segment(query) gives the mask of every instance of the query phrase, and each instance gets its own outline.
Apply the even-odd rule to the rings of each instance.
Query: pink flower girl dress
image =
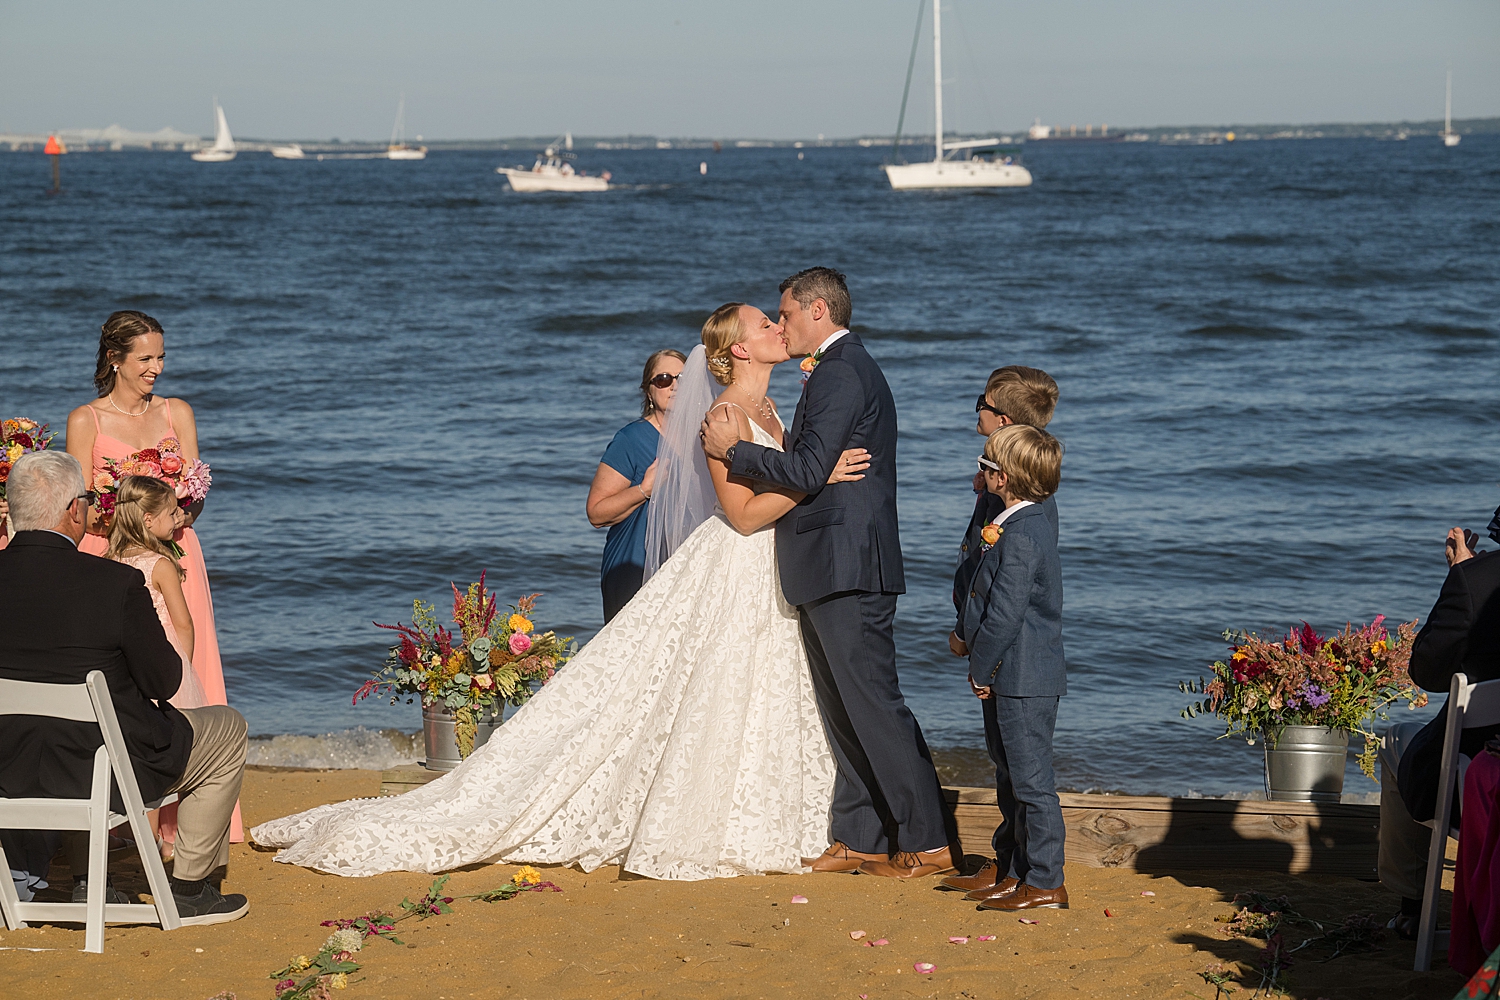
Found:
[[[155,610],[169,641],[177,651],[183,662],[182,683],[176,693],[168,701],[178,709],[198,708],[207,706],[209,702],[202,685],[192,668],[189,655],[184,649],[167,607],[164,596],[154,581],[153,576],[157,563],[168,558],[158,553],[147,552],[121,558],[120,561],[141,571],[145,577]]]

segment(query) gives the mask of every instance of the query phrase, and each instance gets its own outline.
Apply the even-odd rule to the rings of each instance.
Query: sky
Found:
[[[888,135],[894,130],[918,0],[422,0],[258,0],[254,4],[195,0],[50,0],[46,3],[0,0],[0,133],[106,126],[212,133],[211,101],[217,95],[238,138],[379,139],[390,135],[399,96],[405,92],[408,138],[449,139],[561,134],[801,139]],[[1495,0],[1051,0],[944,0],[945,115],[951,131],[1017,130],[1039,117],[1046,123],[1127,126],[1428,120],[1442,116],[1445,68],[1453,66],[1455,118],[1500,116],[1500,3]],[[927,1],[907,130],[932,132],[931,4]]]

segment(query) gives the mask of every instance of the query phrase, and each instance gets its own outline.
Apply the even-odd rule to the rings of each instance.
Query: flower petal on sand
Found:
[[[805,904],[809,902],[806,896],[795,895],[791,898],[790,902],[794,904]]]
[[[950,943],[959,944],[966,944],[969,942],[969,938],[964,936],[951,936],[947,939]]]
[[[996,940],[996,935],[979,935],[976,940],[983,942],[992,941]]]
[[[926,962],[916,962],[913,966],[914,970],[920,974],[930,974],[936,971],[936,965]]]
[[[873,946],[885,946],[889,944],[889,940],[882,938],[881,939],[877,939],[870,943]]]
[[[1146,890],[1148,891],[1143,891],[1139,894],[1144,897],[1153,897],[1157,894],[1153,891]]]
[[[1104,911],[1104,915],[1108,918],[1112,918],[1114,915],[1107,907]]]
[[[1022,917],[1023,918],[1019,918],[1019,922],[1023,924],[1032,925],[1038,925],[1039,921],[1034,920]]]
[[[862,930],[849,931],[850,938],[854,940],[860,940],[866,936],[866,932]]]

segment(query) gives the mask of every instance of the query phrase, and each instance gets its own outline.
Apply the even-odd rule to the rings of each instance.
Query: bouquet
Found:
[[[48,431],[50,426],[25,417],[17,417],[0,422],[0,499],[5,499],[9,473],[15,462],[26,453],[48,450],[56,433]]]
[[[212,483],[211,468],[200,460],[187,458],[182,454],[179,440],[174,437],[162,438],[157,447],[140,450],[123,459],[105,459],[104,468],[95,478],[93,489],[98,498],[96,506],[106,525],[113,516],[120,480],[127,476],[146,476],[163,481],[173,488],[182,507],[205,499]]]
[[[1284,725],[1319,726],[1361,734],[1366,742],[1358,759],[1362,771],[1373,779],[1379,738],[1366,724],[1371,718],[1387,718],[1383,710],[1397,700],[1405,700],[1411,710],[1425,705],[1428,697],[1410,681],[1408,667],[1417,622],[1399,624],[1394,634],[1385,628],[1383,614],[1365,627],[1349,625],[1332,637],[1319,636],[1306,622],[1281,641],[1266,640],[1253,633],[1228,629],[1223,635],[1231,643],[1229,660],[1212,664],[1213,678],[1178,684],[1181,691],[1206,695],[1204,699],[1181,711],[1183,719],[1211,711],[1226,722],[1225,736],[1242,735],[1251,743],[1261,734],[1274,744]]]
[[[459,635],[437,623],[434,606],[414,599],[412,624],[375,625],[400,633],[400,643],[390,648],[386,663],[356,691],[354,702],[376,693],[390,693],[392,705],[401,697],[420,697],[423,706],[442,705],[454,712],[461,757],[471,754],[479,716],[508,705],[522,706],[577,650],[572,638],[536,631],[532,618],[538,593],[520,598],[507,616],[498,616],[497,598],[487,591],[484,574],[463,593],[453,584],[454,601],[452,617]]]

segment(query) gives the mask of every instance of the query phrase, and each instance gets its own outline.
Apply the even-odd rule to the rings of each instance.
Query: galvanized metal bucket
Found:
[[[462,762],[456,736],[456,720],[451,710],[441,705],[423,705],[423,716],[426,757],[425,766],[430,769],[442,771],[452,770]],[[477,751],[501,725],[502,715],[499,711],[478,717],[474,746]]]
[[[1267,798],[1273,801],[1336,803],[1340,801],[1345,775],[1349,733],[1318,726],[1287,725],[1277,733],[1268,733],[1265,745],[1265,779]]]

